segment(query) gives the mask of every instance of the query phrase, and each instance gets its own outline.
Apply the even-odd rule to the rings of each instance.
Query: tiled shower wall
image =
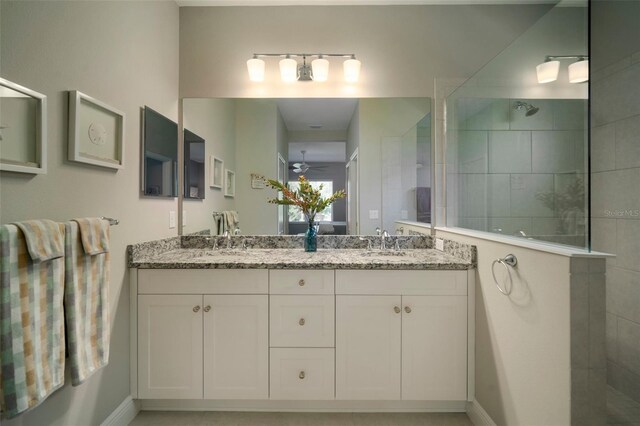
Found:
[[[448,225],[509,235],[522,234],[544,240],[584,247],[586,243],[585,205],[584,194],[586,100],[458,98],[455,104],[455,113],[448,115],[447,175]],[[516,101],[524,101],[540,109],[537,113],[527,117],[524,111],[514,110]]]
[[[596,250],[614,253],[617,257],[608,261],[606,283],[607,313],[607,369],[608,383],[637,401],[640,401],[640,81],[640,51],[619,61],[596,70],[592,74],[592,248]]]

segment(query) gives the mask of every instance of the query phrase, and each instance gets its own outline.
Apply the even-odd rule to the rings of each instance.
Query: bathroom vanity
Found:
[[[315,253],[306,253],[301,249],[272,246],[296,244],[296,237],[275,237],[279,242],[264,237],[251,248],[211,249],[211,239],[184,237],[177,242],[165,240],[157,248],[130,248],[132,341],[132,394],[148,409],[203,409],[416,410],[463,411],[473,394],[474,310],[474,248],[469,246],[453,254],[429,248],[430,237],[414,237],[417,248],[383,250],[358,249],[355,237],[333,238],[332,248],[321,248]],[[241,239],[237,236],[234,246],[242,247]]]

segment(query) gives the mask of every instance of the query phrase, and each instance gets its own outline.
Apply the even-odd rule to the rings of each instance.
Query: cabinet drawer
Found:
[[[193,269],[189,270],[171,269],[138,269],[138,294],[268,294],[268,271],[264,269],[247,269],[243,270],[233,269]]]
[[[274,295],[270,298],[270,347],[334,347],[335,304],[334,296],[310,296]]]
[[[467,271],[448,271],[434,270],[430,271],[410,270],[336,270],[336,294],[373,295],[467,295]]]
[[[269,270],[270,294],[305,294],[309,295],[328,294],[334,294],[334,270]]]
[[[333,348],[316,348],[312,349],[300,348],[271,348],[270,353],[270,399],[297,400],[334,400],[334,368],[335,362]]]

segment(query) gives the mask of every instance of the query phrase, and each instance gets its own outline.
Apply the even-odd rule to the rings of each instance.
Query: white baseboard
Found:
[[[131,396],[128,396],[101,424],[101,426],[127,426],[136,416],[140,410],[138,402],[133,400]]]
[[[477,426],[496,426],[496,424],[491,418],[481,405],[475,399],[471,402],[467,402],[467,414],[473,424]]]

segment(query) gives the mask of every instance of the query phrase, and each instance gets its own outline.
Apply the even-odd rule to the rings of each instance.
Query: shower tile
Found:
[[[457,105],[459,117],[461,117],[459,123],[460,129],[469,130],[505,130],[509,129],[509,99],[467,98],[460,98]]]
[[[510,175],[506,174],[491,174],[486,176],[487,182],[487,215],[490,217],[510,216]]]
[[[457,136],[458,162],[458,169],[459,173],[486,173],[488,169],[487,152],[487,132],[483,131],[459,131]]]
[[[589,349],[588,345],[589,337],[589,301],[588,297],[577,297],[580,295],[572,293],[570,307],[570,349],[571,369],[582,368],[588,368],[589,358]],[[575,288],[578,284],[573,281],[587,281],[588,274],[571,274],[571,289]]]
[[[552,194],[554,182],[553,175],[549,174],[511,174],[511,217],[553,217],[553,206],[547,206],[537,197],[540,195],[547,195]]]
[[[622,219],[617,219],[617,249],[618,247],[616,266],[635,271],[640,270],[640,266],[638,264],[638,255],[640,252],[640,220]]]
[[[633,399],[640,402],[640,375],[634,373],[616,363],[608,362],[607,365],[607,381],[609,385]]]
[[[607,288],[606,293],[607,311],[618,316],[623,317],[640,324],[640,272],[632,271],[616,267],[612,267],[607,269]]]
[[[616,155],[615,124],[610,124],[593,128],[591,136],[591,145],[592,171],[595,172],[609,170],[613,170],[616,168],[615,159]]]
[[[635,167],[640,167],[640,115],[616,122],[615,135],[615,160],[616,168],[621,169]]]
[[[553,114],[552,101],[548,100],[534,99],[511,99],[509,108],[510,116],[509,130],[553,130]],[[526,116],[524,111],[518,111],[514,109],[517,101],[525,102],[539,108],[539,111],[535,114],[531,116]]]
[[[579,172],[584,170],[584,131],[536,131],[532,133],[532,169],[533,173],[554,173]]]
[[[571,99],[565,100],[555,100],[551,101],[553,113],[553,130],[581,130],[586,128],[587,112],[587,100]]]
[[[589,273],[589,368],[595,368],[602,369],[606,368],[606,342],[605,338],[606,316],[606,300],[605,277],[604,273]]]
[[[637,83],[640,79],[640,63],[636,63],[602,80],[592,84],[592,99],[598,99],[598,102],[592,102],[592,117],[593,125],[597,126],[640,114],[640,102],[637,101],[640,97],[640,87]]]
[[[487,207],[487,184],[486,175],[482,174],[465,174],[459,176],[460,187],[460,193],[458,194],[459,204],[459,212],[461,217],[486,217]]]
[[[618,356],[617,345],[617,316],[613,314],[607,312],[606,317],[606,347],[607,359],[613,361],[617,361]]]
[[[636,374],[640,374],[640,324],[628,320],[624,318],[618,318],[618,337],[619,363],[623,366]]]
[[[550,236],[561,235],[565,233],[561,231],[562,227],[562,223],[561,219],[557,218],[550,217],[546,218],[538,218],[534,217],[532,220],[532,231],[533,235],[537,237],[542,236]]]
[[[596,251],[615,254],[616,250],[616,220],[609,218],[592,218],[591,223],[591,231],[592,249]],[[608,265],[615,265],[615,258],[608,259]]]
[[[531,173],[531,132],[525,131],[493,131],[489,133],[489,173]]]
[[[599,217],[620,218],[632,220],[640,220],[640,187],[637,182],[640,182],[640,168],[634,168],[619,170],[593,173],[591,182],[592,204],[591,208],[593,217]]]

